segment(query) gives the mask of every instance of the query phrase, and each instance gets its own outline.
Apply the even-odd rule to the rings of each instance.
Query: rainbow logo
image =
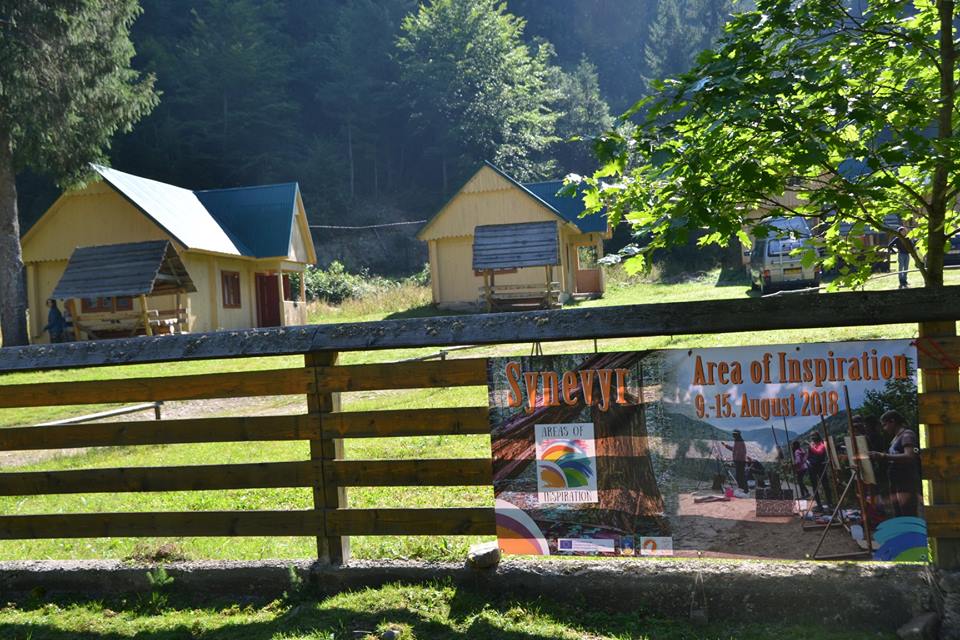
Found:
[[[542,532],[539,527],[525,511],[510,502],[500,499],[495,499],[495,511],[496,527],[499,546],[504,553],[524,555],[549,555],[549,548]]]
[[[929,560],[927,533],[927,525],[923,519],[914,517],[897,517],[882,522],[873,533],[873,537],[880,545],[873,555],[873,560],[908,562],[925,562]]]
[[[540,458],[538,462],[538,470],[543,489],[563,489],[583,487],[588,486],[594,474],[593,465],[587,451],[586,443],[582,440],[557,439],[543,441]]]

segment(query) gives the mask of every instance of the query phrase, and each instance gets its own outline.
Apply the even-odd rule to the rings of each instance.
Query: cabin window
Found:
[[[227,271],[221,271],[222,297],[222,303],[224,308],[241,308],[240,277],[239,272]]]
[[[596,245],[582,245],[577,247],[578,257],[578,270],[590,270],[598,268],[599,253]]]
[[[128,296],[123,296],[119,297],[111,297],[85,298],[81,300],[81,309],[82,313],[110,313],[118,311],[127,311],[133,308],[132,298]]]

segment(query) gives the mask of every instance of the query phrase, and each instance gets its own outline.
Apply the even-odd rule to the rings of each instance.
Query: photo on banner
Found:
[[[852,556],[885,560],[926,560],[927,548],[920,479],[915,348],[909,340],[875,341],[496,358],[489,361],[488,378],[498,540],[504,552],[526,554],[654,555],[777,558]]]

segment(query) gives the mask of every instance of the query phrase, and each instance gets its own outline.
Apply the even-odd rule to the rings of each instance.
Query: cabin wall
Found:
[[[434,299],[437,304],[455,306],[478,303],[482,296],[481,292],[484,282],[482,275],[475,275],[472,265],[472,254],[473,236],[458,238],[445,238],[435,241],[436,250],[431,252],[431,259],[435,253],[438,266],[431,263],[432,273],[436,274],[434,279],[436,286]],[[498,273],[495,277],[495,284],[527,284],[539,286],[546,283],[546,267],[519,268],[515,273]],[[563,274],[562,267],[553,267],[553,281],[560,282]]]
[[[79,247],[153,240],[170,240],[169,236],[158,226],[116,192],[100,183],[95,183],[78,192],[62,197],[24,238],[23,247],[24,262],[34,262],[54,260],[68,260],[75,248]]]
[[[304,229],[306,219],[306,215],[301,203],[299,196],[296,201],[297,212],[293,222],[290,244],[288,251],[288,256],[292,261],[305,264],[311,264],[315,262],[315,257],[309,247],[308,242],[312,243],[312,239],[309,234],[309,228]]]
[[[525,193],[491,169],[485,167],[470,180],[419,235],[420,239],[427,241],[436,239],[472,236],[477,225],[550,221],[556,221],[557,217],[531,196]]]
[[[242,329],[256,327],[256,314],[254,280],[255,267],[253,261],[236,259],[199,253],[187,252],[183,256],[184,263],[196,286],[198,291],[189,295],[188,314],[190,330],[194,332],[204,332],[225,329]],[[239,273],[240,281],[240,308],[227,308],[223,306],[222,271],[234,271]]]

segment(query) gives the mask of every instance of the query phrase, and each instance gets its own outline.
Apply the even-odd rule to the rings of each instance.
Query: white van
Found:
[[[751,288],[766,293],[776,288],[803,288],[820,286],[820,266],[803,267],[801,260],[801,254],[808,242],[807,238],[794,235],[790,237],[754,239],[750,257],[749,268],[751,280]]]

